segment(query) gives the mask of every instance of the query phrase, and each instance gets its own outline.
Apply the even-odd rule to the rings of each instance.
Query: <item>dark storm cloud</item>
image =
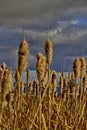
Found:
[[[71,17],[77,13],[77,14],[80,13],[80,14],[85,11],[84,8],[87,4],[87,1],[85,0],[2,0],[4,1],[0,1],[0,24],[3,25],[7,24],[11,25],[15,26],[14,25],[18,26],[21,25],[25,26],[33,24],[40,24],[42,21],[43,25],[45,21],[45,23],[55,21],[53,20],[60,18],[58,19],[65,17],[66,14],[71,15],[72,13],[72,16]],[[70,12],[71,10],[71,14]]]

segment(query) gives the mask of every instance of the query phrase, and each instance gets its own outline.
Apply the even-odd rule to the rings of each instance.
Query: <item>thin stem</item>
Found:
[[[41,130],[41,116],[42,112],[41,99],[41,82],[39,82],[39,94],[40,98],[39,96],[40,100],[40,118],[39,116],[40,123],[39,121],[40,125],[39,123],[40,127],[40,130]]]
[[[50,97],[51,99],[50,90],[50,84],[48,87],[48,130],[50,130],[50,122],[51,110],[51,101]],[[50,82],[50,65],[48,63],[48,82]]]

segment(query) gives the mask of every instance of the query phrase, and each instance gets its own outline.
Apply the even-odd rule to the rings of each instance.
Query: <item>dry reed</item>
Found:
[[[53,54],[52,42],[48,39],[49,40],[45,41],[45,50],[47,61],[48,64],[51,64],[52,60],[52,52]]]
[[[45,46],[46,58],[40,53],[37,54],[37,61],[36,68],[38,81],[34,80],[33,82],[30,82],[30,73],[28,69],[26,79],[27,82],[23,83],[22,79],[23,73],[26,70],[28,61],[28,45],[24,39],[20,45],[18,53],[18,63],[17,68],[15,74],[15,85],[12,79],[12,72],[10,68],[6,69],[6,65],[1,63],[0,68],[0,130],[49,130],[86,130],[87,128],[87,99],[86,101],[87,95],[87,80],[86,65],[86,61],[83,56],[80,60],[77,57],[73,63],[73,70],[70,74],[70,76],[67,76],[65,71],[64,73],[64,68],[62,68],[62,70],[60,78],[57,77],[57,75],[56,71],[52,70],[50,70],[50,65],[52,61],[52,44],[48,39]],[[59,94],[56,90],[58,84],[60,88],[61,89]],[[80,79],[80,83],[79,80],[77,83],[77,79]],[[25,92],[25,90],[26,86],[27,88]],[[81,91],[79,90],[82,89]]]
[[[40,53],[38,53],[37,56],[37,64],[36,65],[37,77],[40,82],[43,80],[45,72],[45,65],[46,67],[45,57]]]
[[[81,66],[81,76],[79,77],[83,78],[86,74],[86,61],[84,57],[83,56],[80,60]]]
[[[80,70],[81,66],[80,62],[78,58],[76,58],[73,63],[73,69],[75,78],[81,77],[80,76]]]
[[[27,60],[28,60],[29,51],[28,48],[28,44],[26,40],[23,40],[20,44],[18,52],[18,70],[21,75],[23,72],[23,70],[24,72],[28,64]]]

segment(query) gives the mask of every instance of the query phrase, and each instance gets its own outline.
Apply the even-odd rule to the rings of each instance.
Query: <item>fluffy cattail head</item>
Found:
[[[56,71],[52,71],[52,86],[55,93],[56,91],[57,83],[57,79],[58,75],[57,75]]]
[[[52,80],[57,79],[58,75],[56,72],[57,71],[52,71]]]
[[[45,50],[47,61],[48,64],[51,64],[52,58],[53,49],[52,48],[52,42],[48,39],[45,43]]]
[[[5,99],[6,94],[8,94],[12,89],[12,78],[11,69],[6,69],[4,73],[1,86],[2,88],[2,93]]]
[[[80,69],[81,65],[79,60],[80,59],[76,58],[73,63],[73,69],[75,77],[75,78],[80,77]]]
[[[19,56],[18,63],[18,71],[21,73],[25,70],[28,64],[28,63],[25,56],[21,55],[23,56]]]
[[[4,62],[2,65],[1,63],[1,67],[4,71],[6,68],[6,64]]]
[[[87,76],[86,74],[83,78],[83,91],[85,94],[87,87]]]
[[[43,80],[41,82],[43,87],[45,87],[46,83],[47,85],[48,77],[48,64],[46,62],[45,67],[45,71]]]
[[[28,56],[29,53],[28,48],[28,44],[26,40],[25,39],[20,43],[19,48],[18,54],[19,56],[22,55]]]
[[[45,72],[46,61],[44,56],[40,53],[38,53],[37,56],[37,62],[36,66],[37,76],[39,81],[43,80]]]
[[[18,54],[18,70],[21,75],[23,71],[25,71],[26,68],[28,64],[27,60],[28,58],[29,53],[28,46],[28,42],[27,44],[26,40],[23,40],[20,44]]]
[[[76,87],[77,84],[76,84],[75,80],[71,79],[68,83],[68,89],[69,87],[71,94],[73,92],[73,88]]]
[[[83,56],[80,60],[81,66],[81,78],[83,78],[85,76],[86,72],[86,61],[84,57]]]

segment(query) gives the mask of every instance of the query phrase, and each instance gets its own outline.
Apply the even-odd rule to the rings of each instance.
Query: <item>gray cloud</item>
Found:
[[[38,24],[42,23],[43,25],[44,23],[47,24],[48,22],[50,23],[55,20],[58,19],[60,19],[66,16],[67,17],[68,17],[67,14],[72,17],[74,15],[80,13],[80,14],[87,11],[87,9],[85,5],[87,5],[87,1],[85,0],[66,0],[66,3],[65,0],[14,0],[2,0],[4,1],[0,1],[0,24],[3,25],[8,25],[8,23],[11,27],[11,25],[15,26],[19,25],[21,26],[25,26],[33,24]]]

